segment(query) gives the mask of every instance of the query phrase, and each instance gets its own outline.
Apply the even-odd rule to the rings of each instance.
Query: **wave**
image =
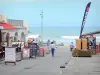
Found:
[[[78,36],[61,36],[61,38],[66,39],[78,39],[80,37]],[[100,36],[96,36],[95,35],[96,39],[100,39]]]
[[[66,39],[78,39],[80,37],[78,36],[61,36],[61,38]]]

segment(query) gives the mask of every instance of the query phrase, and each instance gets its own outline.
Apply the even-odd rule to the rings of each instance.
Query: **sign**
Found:
[[[32,57],[37,55],[37,46],[34,42],[34,44],[32,44],[28,47],[30,47],[30,56]]]
[[[5,61],[8,62],[6,61],[11,62],[16,62],[16,48],[12,47],[7,47],[9,48],[5,48]]]
[[[23,57],[30,57],[30,49],[28,48],[24,48],[23,51]]]
[[[96,38],[94,37],[89,37],[87,38],[88,40],[88,49],[91,50],[91,49],[94,50],[96,49]]]

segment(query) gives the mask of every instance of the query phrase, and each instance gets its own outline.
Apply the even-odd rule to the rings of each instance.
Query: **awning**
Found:
[[[41,36],[38,34],[34,35],[29,35],[25,38],[39,38]]]
[[[14,29],[15,27],[9,24],[0,22],[0,29]]]

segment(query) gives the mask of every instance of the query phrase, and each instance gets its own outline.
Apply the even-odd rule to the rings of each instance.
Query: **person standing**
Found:
[[[49,41],[48,39],[47,44],[48,53],[50,53],[50,39]]]
[[[53,41],[52,43],[51,41],[51,49],[52,57],[54,57],[56,46]]]
[[[35,56],[35,60],[36,59],[38,47],[37,43],[33,43],[33,55]]]
[[[72,49],[74,49],[73,41],[72,43],[71,41],[70,47],[70,51],[72,51]]]

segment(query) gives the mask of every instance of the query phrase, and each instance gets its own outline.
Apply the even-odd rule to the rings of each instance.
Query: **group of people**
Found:
[[[38,43],[33,40],[32,42],[28,43],[28,48],[30,48],[30,58],[36,57],[35,58],[35,60],[38,53],[39,47]]]

